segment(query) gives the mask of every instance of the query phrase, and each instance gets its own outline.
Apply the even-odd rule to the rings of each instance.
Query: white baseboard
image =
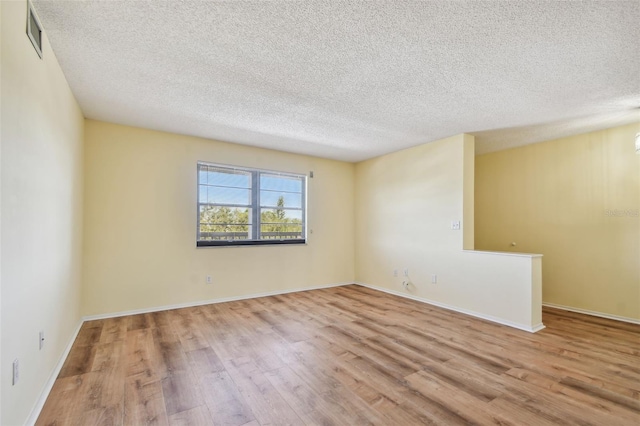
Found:
[[[354,284],[354,282],[342,282],[318,286],[283,290],[277,290],[268,292],[256,293],[245,295],[190,302],[131,310],[112,313],[93,315],[83,317],[83,321],[87,321],[105,319],[131,315],[147,313],[198,306],[236,301],[264,297],[314,290],[336,287]]]
[[[42,390],[39,397],[30,414],[25,424],[28,426],[33,426],[36,422],[60,372],[75,341],[84,321],[82,319],[77,326],[63,353]]]
[[[548,307],[568,311],[589,315],[603,318],[625,322],[635,324],[640,324],[640,319],[638,319],[620,316],[599,312],[561,305],[550,303],[543,302],[542,305]]]
[[[356,282],[356,284],[375,290],[380,291],[402,297],[428,304],[449,310],[475,317],[529,332],[534,333],[545,328],[545,326],[541,323],[534,326],[530,326],[509,321],[499,318],[484,314],[450,305],[424,298],[402,292],[381,287],[375,286],[360,282]]]
[[[531,328],[530,332],[534,333],[539,331],[547,327],[541,322],[535,325]]]

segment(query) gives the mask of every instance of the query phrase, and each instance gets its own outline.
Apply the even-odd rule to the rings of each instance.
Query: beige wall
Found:
[[[640,155],[634,154],[633,137],[640,129],[640,123],[479,156],[476,160],[476,249],[544,253],[543,286],[544,302],[638,320],[640,316],[640,199]],[[608,210],[618,210],[617,215],[607,215]],[[518,244],[513,248],[509,245],[513,242]]]
[[[0,102],[0,365],[2,365],[2,341],[1,337],[2,321],[2,267],[1,269],[2,261],[1,239],[2,231],[2,220],[1,222],[2,214],[2,140],[2,102]],[[0,99],[2,99],[2,60],[0,57]],[[2,418],[2,387],[0,383],[0,423]],[[2,34],[2,8],[0,5],[0,37]],[[1,48],[1,37],[0,39],[0,50]]]
[[[83,308],[87,316],[240,296],[349,282],[354,281],[354,241],[353,230],[354,168],[353,164],[99,122],[88,120],[86,124],[85,179],[84,285]],[[314,170],[314,178],[308,180],[308,227],[313,230],[306,245],[195,248],[197,178],[196,161],[203,161],[307,174]],[[213,275],[213,285],[205,285],[205,275]]]
[[[1,281],[2,285],[1,330],[1,358],[2,416],[0,423],[4,425],[24,424],[80,321],[80,281],[82,213],[82,153],[84,119],[45,37],[44,42],[44,60],[39,59],[26,34],[26,1],[1,2],[1,129],[2,151],[0,170],[1,176]],[[20,380],[12,387],[12,361],[17,358],[20,363]],[[45,330],[46,336],[44,350],[38,351],[38,330]]]
[[[2,252],[1,248],[2,222],[1,220],[2,216],[2,147],[2,102],[0,102],[0,365],[2,365],[2,341],[1,337],[2,323],[2,267],[1,269],[2,261]],[[0,99],[2,99],[2,60],[0,57]],[[2,387],[0,383],[0,423],[2,419]],[[2,8],[0,5],[0,36],[2,36]],[[1,37],[0,39],[0,50],[1,48]]]
[[[460,135],[358,163],[356,167],[356,281],[370,286],[532,331],[541,327],[540,304],[538,294],[540,290],[539,272],[540,258],[529,255],[512,256],[493,253],[484,253],[462,250],[473,248],[473,162],[474,143],[472,135]],[[404,269],[408,269],[411,285],[408,290],[402,286]],[[462,230],[451,230],[451,221],[462,221]],[[437,275],[437,283],[432,283],[432,275]],[[393,269],[398,270],[398,277],[393,276]]]

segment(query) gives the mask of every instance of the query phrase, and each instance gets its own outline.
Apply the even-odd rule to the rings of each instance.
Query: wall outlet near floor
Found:
[[[438,275],[435,274],[431,275],[431,282],[434,284],[438,283],[437,282],[437,276]]]
[[[393,271],[393,277],[397,277],[398,275],[398,271],[399,270],[395,269]]]
[[[16,385],[19,379],[19,360],[17,359],[16,358],[13,362],[13,372],[12,385]]]
[[[39,350],[41,350],[43,349],[45,337],[44,336],[44,332],[42,329],[39,333]]]
[[[454,230],[460,230],[461,228],[461,222],[459,221],[452,221],[451,224],[451,229]]]
[[[207,275],[206,278],[206,284],[212,284],[212,277],[211,275]]]
[[[409,271],[408,269],[404,269],[404,276],[407,277],[409,276]]]

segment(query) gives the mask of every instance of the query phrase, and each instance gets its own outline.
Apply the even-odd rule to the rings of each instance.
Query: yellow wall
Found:
[[[462,250],[473,248],[473,166],[474,139],[469,135],[460,135],[361,162],[356,165],[356,281],[379,289],[425,301],[534,332],[541,327],[540,302],[539,257],[524,254],[511,256],[497,253],[486,253]],[[451,221],[462,221],[462,230],[451,230]],[[406,290],[401,283],[408,279],[413,284]],[[432,275],[437,275],[437,283],[432,283]],[[398,270],[398,277],[393,276],[393,269]],[[404,277],[405,268],[409,273],[409,278]]]
[[[354,281],[354,241],[353,230],[354,168],[353,164],[123,126],[87,120],[85,146],[85,206],[83,311],[87,316],[163,306],[350,282]],[[314,170],[314,178],[308,180],[308,228],[314,231],[308,235],[308,245],[195,248],[197,184],[196,163],[202,161],[306,174]],[[213,275],[213,285],[205,285],[205,275]]]
[[[1,220],[2,216],[2,147],[2,102],[0,102],[0,365],[2,365],[2,341],[1,337],[2,319],[2,266],[2,252],[1,248],[2,222]],[[2,60],[0,57],[0,99],[2,99],[2,65],[1,67]],[[2,387],[0,383],[0,423],[2,418]],[[2,34],[2,8],[0,5],[0,37]],[[1,38],[0,43],[1,45]]]
[[[640,123],[478,156],[476,160],[476,222],[475,241],[477,249],[534,252],[544,254],[543,283],[543,302],[639,320],[640,316],[640,169],[640,155],[634,154],[633,137],[640,129]],[[607,215],[608,210],[618,210],[617,215]],[[514,248],[509,245],[513,242],[517,244]]]
[[[2,152],[0,168],[1,178],[1,304],[1,360],[2,416],[0,423],[4,425],[24,424],[80,322],[82,202],[82,154],[84,119],[45,37],[44,42],[44,60],[39,59],[26,34],[26,2],[1,1],[1,130]],[[20,380],[12,387],[12,361],[17,358],[20,363]],[[44,350],[38,351],[38,330],[45,330]]]

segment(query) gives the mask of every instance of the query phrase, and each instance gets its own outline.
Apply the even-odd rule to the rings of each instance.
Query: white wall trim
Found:
[[[531,330],[532,333],[535,333],[545,328],[546,328],[542,322],[540,322],[540,323],[532,327]]]
[[[599,317],[614,320],[635,324],[640,324],[640,319],[631,318],[604,313],[596,311],[587,310],[583,309],[550,303],[543,302],[542,305],[548,307],[568,311]]]
[[[67,345],[64,351],[41,392],[40,395],[31,411],[25,424],[28,426],[33,426],[36,422],[60,372],[67,358],[81,328],[85,320],[80,320]]]
[[[432,305],[456,312],[504,325],[532,333],[539,331],[546,327],[541,323],[538,324],[532,327],[525,324],[521,324],[509,321],[488,315],[457,307],[439,302],[394,290],[381,287],[375,286],[360,282],[355,282],[355,284],[375,290],[414,300]]]
[[[221,303],[265,297],[299,292],[315,290],[342,286],[354,284],[354,282],[341,282],[311,287],[307,287],[258,293],[236,296],[188,302],[176,304],[159,306],[119,312],[94,315],[84,316],[82,321],[87,321],[105,319],[131,315],[141,314],[169,310]]]
[[[539,258],[544,256],[541,254],[526,253],[514,252],[505,252],[493,251],[471,250],[463,250],[463,252],[468,253],[472,253],[479,254],[505,256],[516,257],[535,258]]]

